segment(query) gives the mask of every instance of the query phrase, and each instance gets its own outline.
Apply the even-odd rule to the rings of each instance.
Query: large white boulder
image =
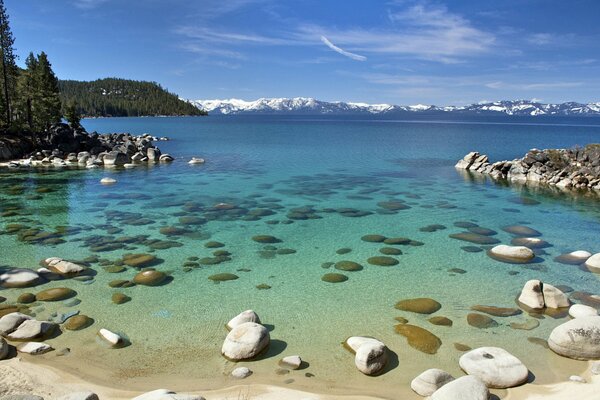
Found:
[[[504,349],[496,347],[482,347],[469,351],[459,358],[459,365],[467,374],[479,377],[489,388],[507,388],[517,386],[526,382],[529,374],[527,367],[517,358]]]
[[[30,316],[21,313],[15,312],[6,315],[0,318],[0,335],[5,336],[11,333],[17,329],[24,321],[32,319]]]
[[[17,347],[17,350],[22,353],[33,355],[38,355],[46,353],[53,350],[51,346],[45,343],[31,342],[27,342]]]
[[[259,317],[253,310],[246,310],[239,314],[229,321],[226,325],[227,329],[230,330],[244,323],[249,322],[253,322],[258,324],[262,324]]]
[[[431,400],[488,400],[489,396],[489,391],[486,385],[482,380],[475,376],[463,376],[446,384],[439,389],[431,396]]]
[[[543,309],[545,304],[543,294],[542,286],[542,282],[538,280],[531,280],[526,282],[518,299],[519,302],[530,308],[535,309]]]
[[[543,283],[542,285],[544,301],[545,307],[550,308],[557,309],[555,308],[570,307],[570,302],[567,296],[559,289],[547,283]]]
[[[357,336],[348,338],[345,343],[355,354],[355,365],[359,371],[367,375],[374,375],[380,372],[386,365],[388,356],[388,350],[384,343],[374,338]]]
[[[270,336],[268,330],[262,325],[252,322],[246,322],[234,327],[228,334],[223,344],[221,352],[228,359],[236,361],[254,358],[264,350],[270,344]]]
[[[493,258],[500,261],[512,263],[525,263],[530,261],[535,258],[535,254],[530,248],[523,246],[518,246],[498,245],[489,250],[488,254]]]
[[[160,389],[145,393],[134,398],[131,400],[205,400],[202,396],[185,394],[178,394],[172,391],[165,389]]]
[[[596,253],[590,257],[585,261],[585,265],[589,270],[593,272],[600,273],[600,253]]]
[[[435,368],[424,371],[411,381],[411,389],[421,396],[425,397],[430,396],[441,387],[454,380],[454,377],[445,371]]]
[[[590,316],[588,317],[577,318],[562,324],[557,327],[552,331],[548,340],[549,347],[556,353],[569,358],[581,360],[589,360],[600,359],[600,316]]]
[[[75,275],[80,273],[86,270],[84,266],[68,261],[62,259],[57,257],[44,259],[44,263],[50,271],[57,273],[61,275]]]
[[[578,318],[594,316],[598,316],[598,312],[597,309],[593,308],[593,307],[581,304],[573,304],[569,309],[569,315],[573,318]]]
[[[56,328],[56,324],[51,322],[41,321],[30,319],[31,320],[26,320],[19,325],[18,328],[8,335],[7,338],[12,340],[25,341],[30,341],[35,339],[39,339],[49,334]]]
[[[40,276],[35,271],[27,269],[12,269],[0,275],[0,285],[6,288],[22,288],[34,286],[40,281]]]

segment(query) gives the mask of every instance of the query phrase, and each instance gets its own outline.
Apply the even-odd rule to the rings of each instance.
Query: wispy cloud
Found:
[[[176,29],[175,32],[191,39],[197,39],[206,42],[226,44],[238,44],[243,43],[247,44],[268,45],[277,45],[292,44],[291,41],[283,38],[272,37],[251,33],[244,33],[220,30],[201,27],[184,26]]]
[[[84,10],[90,10],[95,8],[107,2],[109,0],[73,0],[73,5],[78,8]]]
[[[346,51],[339,47],[335,45],[329,40],[324,36],[319,37],[323,43],[328,47],[334,51],[342,55],[354,60],[359,61],[366,61],[367,57],[356,54]]]

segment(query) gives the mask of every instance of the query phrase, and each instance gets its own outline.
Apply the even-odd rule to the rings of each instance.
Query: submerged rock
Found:
[[[167,275],[163,272],[154,270],[146,270],[138,273],[133,279],[133,281],[135,284],[147,286],[157,286],[162,284],[167,279]]]
[[[284,368],[286,368],[292,370],[296,370],[300,368],[302,364],[302,360],[300,356],[296,355],[291,355],[293,356],[287,356],[283,358],[279,361],[279,365]]]
[[[239,278],[237,275],[230,273],[218,273],[220,274],[215,274],[208,277],[208,279],[217,282],[227,281],[236,280]]]
[[[249,368],[245,367],[238,367],[231,372],[231,376],[234,378],[239,379],[244,379],[251,375],[253,373]]]
[[[381,266],[394,266],[400,263],[399,262],[399,261],[394,258],[386,256],[376,256],[368,258],[367,262],[372,265]]]
[[[63,326],[65,329],[75,331],[84,329],[90,326],[94,323],[94,320],[86,315],[80,314],[81,315],[76,315],[70,318],[65,322]]]
[[[436,316],[428,319],[428,321],[434,325],[443,326],[447,326],[449,327],[453,325],[453,321],[450,319],[446,317],[442,316]]]
[[[158,259],[154,255],[148,254],[125,254],[123,257],[123,263],[128,266],[136,268],[142,268],[151,266],[157,263]]]
[[[221,351],[224,356],[228,359],[235,361],[250,359],[254,358],[269,346],[270,338],[268,330],[262,325],[252,322],[246,322],[235,327],[229,332],[223,344]]]
[[[523,246],[515,246],[499,245],[494,247],[488,251],[488,255],[492,258],[499,261],[510,263],[527,263],[534,259],[535,255],[531,249],[527,247]]]
[[[555,258],[554,260],[560,263],[572,265],[577,265],[585,263],[592,255],[591,253],[581,250],[577,250],[579,251],[575,251],[565,254],[563,254]]]
[[[493,319],[485,315],[476,313],[469,313],[467,316],[467,320],[468,324],[474,327],[481,329],[485,329],[499,326],[498,323]]]
[[[385,236],[381,235],[373,234],[368,234],[370,235],[365,235],[361,237],[361,240],[366,242],[375,243],[379,243],[383,242],[387,239]]]
[[[425,397],[430,396],[441,387],[454,380],[454,377],[445,371],[435,368],[425,371],[412,380],[410,385],[412,390],[421,396]]]
[[[113,347],[116,347],[121,345],[124,343],[124,339],[119,335],[107,329],[103,328],[99,330],[98,335],[107,342]]]
[[[506,308],[493,306],[479,305],[471,306],[471,310],[476,311],[482,312],[487,314],[499,317],[506,317],[518,315],[522,313],[521,309],[513,308]]]
[[[540,232],[532,228],[522,225],[510,225],[502,228],[502,230],[511,234],[515,236],[528,237],[536,237],[541,236]]]
[[[259,243],[268,244],[273,244],[282,242],[281,240],[273,236],[267,235],[257,235],[252,237],[252,240]]]
[[[477,234],[472,232],[461,232],[463,233],[451,234],[450,233],[449,237],[455,239],[465,241],[472,243],[483,245],[491,245],[495,244],[500,243],[500,240],[489,236]]]
[[[408,299],[399,301],[394,307],[400,310],[407,311],[423,314],[431,314],[437,312],[441,307],[440,303],[430,298],[416,298],[412,299]]]
[[[600,359],[600,316],[585,317],[577,318],[562,324],[555,328],[550,335],[548,342],[549,347],[556,353],[569,358],[581,360],[589,360]]]
[[[406,337],[409,345],[418,350],[427,354],[435,354],[443,342],[435,335],[429,331],[420,327],[408,324],[399,324],[395,326],[395,332]]]
[[[502,348],[494,347],[482,347],[473,350],[461,356],[459,360],[460,367],[468,374],[479,378],[490,388],[507,388],[517,386],[526,382],[528,378],[529,372],[526,366],[517,358]]]
[[[78,294],[74,290],[67,288],[54,288],[50,289],[47,289],[36,294],[36,300],[41,301],[51,302],[65,300],[76,296]]]
[[[363,269],[363,267],[361,264],[351,261],[340,261],[335,264],[335,268],[339,270],[346,271],[359,271]]]
[[[348,280],[348,277],[345,275],[337,273],[326,273],[328,274],[324,274],[321,278],[322,281],[330,283],[340,283],[344,282]]]

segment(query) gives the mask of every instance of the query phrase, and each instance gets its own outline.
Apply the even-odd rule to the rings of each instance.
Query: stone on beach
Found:
[[[519,302],[532,309],[544,309],[544,300],[542,288],[542,282],[538,280],[530,280],[526,282],[518,299]]]
[[[300,368],[302,364],[302,360],[300,356],[296,355],[291,355],[293,356],[287,356],[283,358],[279,361],[279,366],[292,370],[296,370]]]
[[[596,253],[587,259],[584,264],[591,272],[600,273],[600,253]]]
[[[30,319],[24,321],[18,326],[16,330],[7,335],[7,338],[12,340],[27,341],[42,338],[51,333],[56,328],[56,324],[48,322]]]
[[[49,345],[44,343],[32,342],[27,342],[17,347],[17,350],[22,353],[33,355],[38,355],[46,353],[54,349]]]
[[[29,316],[18,312],[14,312],[4,316],[0,318],[0,336],[5,336],[11,333],[17,329],[24,321],[33,319]]]
[[[350,337],[345,341],[346,346],[355,353],[355,365],[359,371],[366,375],[375,375],[381,371],[386,365],[388,356],[388,350],[384,343],[374,338],[366,337]]]
[[[38,273],[32,270],[26,269],[12,269],[5,272],[0,275],[0,285],[6,288],[24,288],[34,286],[39,283],[40,277]]]
[[[481,379],[474,376],[462,376],[444,385],[431,395],[431,400],[488,400],[489,396],[489,391],[485,383]]]
[[[251,322],[261,324],[259,316],[252,310],[246,310],[236,316],[229,321],[226,325],[227,329],[231,330],[240,325],[244,323]]]
[[[268,330],[262,325],[252,322],[247,322],[237,326],[230,331],[224,341],[221,352],[229,360],[237,361],[254,358],[264,350],[270,344],[270,336]]]
[[[425,371],[412,380],[410,385],[412,390],[421,396],[425,397],[430,396],[441,387],[454,380],[454,377],[445,371],[436,368],[432,368]]]
[[[131,400],[205,400],[204,397],[197,395],[182,394],[178,394],[173,391],[165,389],[158,389],[153,391],[145,393],[134,398]]]
[[[573,318],[579,318],[593,316],[598,316],[598,310],[595,308],[586,305],[580,304],[573,304],[569,309],[569,315]]]
[[[526,263],[530,261],[535,258],[535,255],[531,249],[527,247],[523,246],[517,246],[499,245],[494,247],[488,251],[488,255],[492,258],[499,261],[510,263]]]
[[[516,357],[504,349],[496,347],[482,347],[473,350],[461,356],[459,360],[460,367],[468,374],[480,378],[490,388],[507,388],[517,386],[526,382],[529,374],[528,368]]]
[[[249,368],[245,367],[238,367],[231,372],[231,376],[237,379],[244,379],[251,375],[253,373]]]
[[[588,316],[574,319],[558,326],[552,331],[548,340],[549,347],[557,354],[570,358],[580,360],[589,360],[600,359],[600,316]]]
[[[99,330],[98,335],[107,342],[113,347],[119,346],[120,345],[124,343],[124,339],[122,337],[115,333],[107,329],[103,328]]]

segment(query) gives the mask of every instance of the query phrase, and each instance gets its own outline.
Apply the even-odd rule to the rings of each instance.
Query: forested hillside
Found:
[[[59,81],[60,96],[63,104],[76,104],[77,109],[83,116],[92,117],[101,117],[148,116],[207,115],[191,104],[178,98],[178,96],[169,92],[156,83],[113,78],[108,78],[89,82],[67,80]]]

